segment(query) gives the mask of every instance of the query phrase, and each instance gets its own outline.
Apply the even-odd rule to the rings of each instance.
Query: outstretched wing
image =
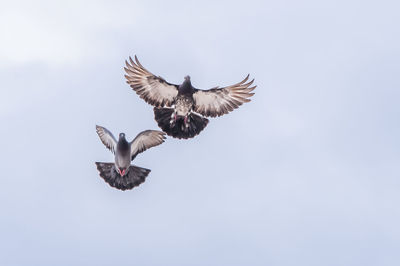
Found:
[[[254,79],[248,82],[249,74],[245,79],[238,83],[233,85],[221,88],[216,87],[208,90],[197,90],[193,95],[194,103],[194,111],[203,115],[213,117],[220,116],[228,113],[232,111],[237,108],[244,103],[250,101],[249,97],[255,94],[251,93],[257,86],[250,87],[254,81]]]
[[[135,56],[135,63],[130,56],[129,61],[125,61],[126,65],[125,69],[127,82],[138,95],[148,103],[156,107],[171,106],[174,100],[178,93],[178,85],[171,84],[162,78],[154,75],[143,67]]]
[[[152,147],[159,145],[164,142],[165,138],[165,133],[160,131],[154,130],[147,130],[138,134],[134,140],[130,143],[131,147],[131,159],[133,160],[136,156],[138,154]]]
[[[115,138],[111,132],[105,128],[100,126],[96,125],[96,131],[100,138],[103,144],[110,150],[114,153],[116,148],[117,142]]]

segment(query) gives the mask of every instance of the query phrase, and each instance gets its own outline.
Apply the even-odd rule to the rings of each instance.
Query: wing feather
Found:
[[[125,61],[126,65],[125,69],[127,82],[136,93],[143,99],[148,103],[154,106],[158,107],[162,107],[166,106],[170,107],[178,93],[178,85],[168,83],[166,80],[161,77],[154,75],[143,67],[135,55],[135,61],[129,56],[129,62]]]
[[[117,142],[115,138],[111,132],[105,128],[100,126],[96,125],[96,131],[100,138],[103,144],[113,153],[115,153]]]
[[[221,116],[230,112],[237,108],[241,105],[246,102],[250,102],[252,100],[247,99],[255,94],[251,92],[256,88],[256,86],[252,86],[254,79],[248,82],[249,76],[248,74],[245,79],[240,82],[233,85],[221,88],[217,87],[207,90],[198,90],[193,94],[193,98],[195,103],[194,107],[194,111],[203,115],[212,117]]]
[[[164,142],[165,138],[165,133],[160,131],[154,130],[147,130],[138,134],[135,138],[130,144],[131,146],[131,159],[133,160],[136,156],[138,154],[152,147],[159,145]]]

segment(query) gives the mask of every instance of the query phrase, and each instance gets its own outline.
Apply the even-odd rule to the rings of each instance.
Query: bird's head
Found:
[[[184,77],[184,81],[183,82],[180,86],[179,90],[182,92],[186,92],[191,91],[192,86],[191,84],[190,75],[189,77],[188,75]]]
[[[119,136],[120,139],[125,139],[125,134],[124,133],[120,133]]]
[[[189,75],[184,77],[186,78],[184,79],[182,85],[184,85],[184,87],[191,87],[192,85],[192,83],[190,81],[190,76]]]

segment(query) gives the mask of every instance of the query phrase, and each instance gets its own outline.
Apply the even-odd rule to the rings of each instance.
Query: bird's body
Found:
[[[170,127],[175,125],[178,119],[183,119],[184,123],[183,122],[184,127],[183,130],[187,129],[190,125],[188,120],[193,108],[194,102],[193,97],[194,89],[191,84],[190,77],[186,76],[184,81],[178,88],[178,92],[175,98],[173,108],[174,111],[170,121]]]
[[[100,172],[100,176],[111,186],[121,190],[131,189],[136,186],[144,182],[151,170],[131,165],[131,161],[140,153],[147,149],[158,145],[164,142],[165,136],[163,132],[152,130],[147,130],[139,133],[133,141],[129,142],[126,139],[124,133],[120,133],[118,142],[114,137],[110,131],[103,127],[96,126],[96,130],[103,144],[115,154],[114,163],[110,163],[96,162],[97,168]]]
[[[117,147],[115,155],[115,164],[116,168],[121,176],[122,176],[126,173],[128,168],[129,168],[131,161],[131,148],[129,144],[125,138],[125,134],[121,133],[117,144]]]
[[[135,55],[135,62],[130,57],[130,63],[126,62],[126,76],[127,82],[139,96],[154,107],[155,118],[160,128],[169,135],[178,138],[191,138],[197,135],[205,128],[209,121],[204,116],[216,117],[228,113],[238,107],[245,102],[249,102],[251,96],[255,93],[250,93],[256,86],[250,87],[254,80],[247,82],[249,75],[242,81],[234,85],[222,88],[217,87],[207,90],[199,90],[192,86],[190,77],[186,76],[182,84],[178,85],[169,83],[162,78],[154,75],[143,67]]]
[[[188,94],[182,94],[180,95],[178,94],[175,101],[174,113],[179,116],[187,116],[192,110],[193,103],[193,99],[192,95]]]

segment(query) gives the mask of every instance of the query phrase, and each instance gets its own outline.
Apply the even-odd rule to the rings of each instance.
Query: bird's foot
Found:
[[[191,119],[187,116],[185,116],[184,119],[184,124],[187,129],[189,127],[189,123],[188,123],[190,120]]]
[[[174,127],[176,123],[177,117],[176,113],[173,113],[173,114],[170,121],[170,126],[173,127]]]

